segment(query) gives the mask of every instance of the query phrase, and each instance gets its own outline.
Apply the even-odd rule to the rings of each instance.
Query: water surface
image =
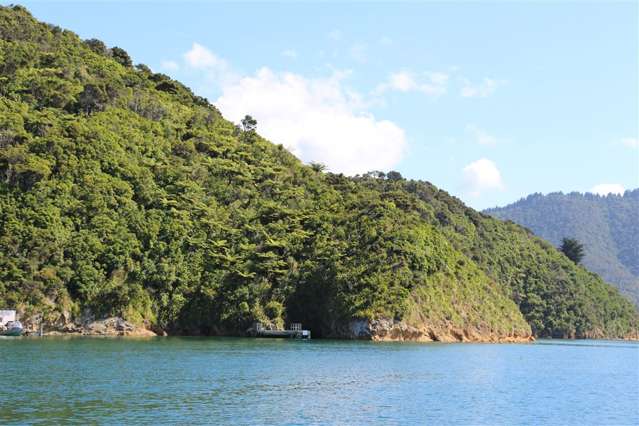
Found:
[[[533,344],[406,344],[316,340],[308,341],[225,338],[171,338],[144,339],[116,338],[6,338],[0,340],[0,424],[46,423],[113,424],[133,423],[230,424],[499,424],[624,425],[639,424],[639,346],[635,343],[596,341],[540,341]]]

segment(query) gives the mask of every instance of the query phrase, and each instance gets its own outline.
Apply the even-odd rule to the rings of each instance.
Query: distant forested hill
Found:
[[[633,305],[599,277],[575,265],[552,246],[517,225],[479,213],[430,183],[403,179],[398,172],[373,172],[354,177],[325,172],[320,164],[305,165],[283,147],[262,138],[251,119],[239,126],[226,120],[215,107],[182,84],[141,64],[134,65],[126,51],[94,39],[82,40],[72,32],[35,20],[25,8],[0,6],[0,306],[16,307],[24,318],[44,316],[44,323],[54,328],[83,318],[117,316],[158,330],[178,334],[242,335],[256,321],[277,328],[290,321],[301,321],[317,336],[360,337],[358,329],[391,323],[390,338],[503,339],[536,336],[575,337],[623,337],[637,332],[638,315]]]
[[[499,218],[511,220],[530,229],[536,234],[558,246],[564,237],[575,238],[585,245],[585,256],[583,263],[588,269],[599,274],[607,281],[615,285],[639,306],[639,189],[626,191],[623,196],[615,195],[600,196],[588,193],[584,194],[576,193],[564,194],[560,192],[546,195],[534,194],[505,207],[486,210],[486,213]]]

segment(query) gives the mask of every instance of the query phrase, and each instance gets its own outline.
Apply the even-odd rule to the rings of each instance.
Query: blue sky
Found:
[[[258,119],[258,131],[277,143],[282,143],[304,160],[324,162],[330,169],[351,174],[376,169],[397,170],[407,177],[427,180],[458,196],[476,209],[509,203],[532,192],[573,191],[617,191],[639,187],[639,8],[636,2],[617,3],[483,2],[457,3],[268,3],[158,2],[81,2],[21,1],[39,19],[70,29],[84,38],[97,38],[128,51],[135,63],[145,63],[154,70],[171,75],[216,104],[227,118],[236,120],[247,112]]]

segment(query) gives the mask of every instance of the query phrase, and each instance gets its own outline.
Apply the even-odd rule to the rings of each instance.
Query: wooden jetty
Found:
[[[265,337],[307,339],[311,339],[311,334],[310,330],[304,330],[301,323],[291,323],[288,329],[280,330],[269,330],[265,328],[261,323],[256,323],[253,330],[255,337]]]

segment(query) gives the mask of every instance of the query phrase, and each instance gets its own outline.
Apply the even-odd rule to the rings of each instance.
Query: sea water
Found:
[[[529,344],[455,344],[379,343],[350,341],[219,338],[43,338],[0,338],[0,424],[48,423],[107,424],[289,424],[400,425],[429,424],[624,425],[639,424],[639,345],[635,343],[604,341],[539,341]]]

